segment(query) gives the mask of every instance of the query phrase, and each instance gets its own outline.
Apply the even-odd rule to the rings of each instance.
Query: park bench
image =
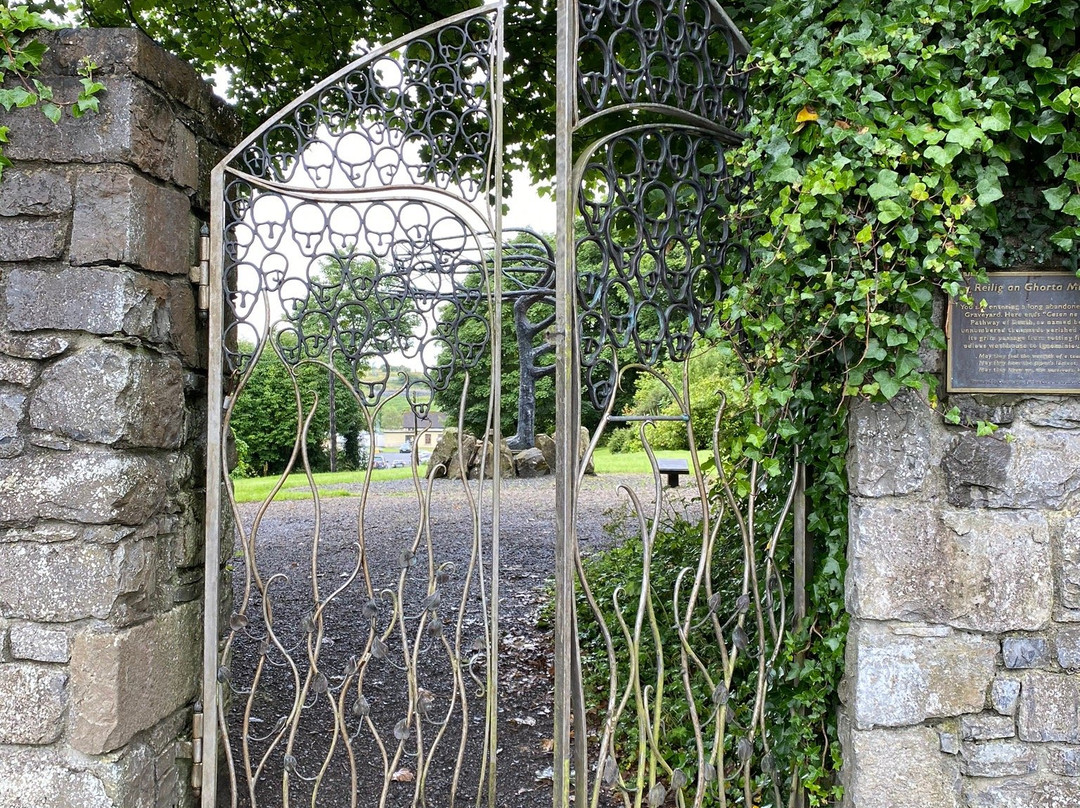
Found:
[[[667,475],[667,479],[668,487],[679,487],[679,477],[682,475],[689,475],[689,470],[687,460],[679,458],[660,458],[656,460],[659,473]]]

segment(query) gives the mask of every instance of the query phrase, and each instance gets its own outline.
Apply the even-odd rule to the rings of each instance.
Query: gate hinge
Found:
[[[203,758],[204,716],[201,703],[197,702],[194,706],[192,721],[192,741],[182,743],[178,759],[190,759],[192,763],[191,776],[191,786],[196,792],[201,789],[202,780]]]
[[[189,271],[190,282],[198,286],[198,311],[207,311],[209,306],[209,228],[204,224],[200,231],[198,258],[197,264],[191,267]]]

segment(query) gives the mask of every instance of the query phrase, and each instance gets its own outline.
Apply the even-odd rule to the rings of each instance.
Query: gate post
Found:
[[[1059,396],[951,395],[944,408],[959,407],[962,423],[991,422],[1001,427],[994,435],[978,437],[974,428],[948,425],[920,394],[910,392],[884,405],[859,401],[851,410],[849,463],[850,499],[849,564],[846,597],[851,618],[842,722],[845,751],[846,804],[854,808],[946,808],[1080,805],[1080,533],[1080,399]]]
[[[43,34],[49,50],[41,77],[63,102],[76,98],[78,64],[87,57],[100,66],[94,75],[108,87],[98,114],[52,125],[35,108],[4,114],[11,135],[5,152],[15,162],[0,182],[0,555],[0,806],[70,804],[88,808],[191,805],[189,741],[200,661],[206,334],[189,278],[200,219],[206,219],[209,169],[239,133],[238,123],[195,72],[133,30],[79,30]]]

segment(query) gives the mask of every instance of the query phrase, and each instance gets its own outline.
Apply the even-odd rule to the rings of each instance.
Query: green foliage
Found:
[[[257,360],[236,400],[230,423],[242,465],[237,468],[238,476],[277,474],[285,469],[294,450],[300,427],[298,394],[305,413],[319,402],[308,432],[307,450],[313,466],[321,468],[325,459],[322,443],[329,429],[326,402],[328,390],[328,374],[325,368],[312,363],[301,364],[293,370],[287,367],[269,345]],[[347,393],[342,397],[346,401],[350,398]]]
[[[39,69],[47,49],[43,43],[34,38],[37,32],[53,29],[57,26],[40,13],[24,5],[10,6],[0,7],[0,105],[5,111],[37,106],[51,122],[59,123],[66,105],[74,118],[98,110],[99,96],[106,87],[93,79],[94,64],[88,58],[80,64],[79,79],[81,88],[75,101],[65,102],[55,97],[53,88],[34,77]],[[0,179],[5,168],[12,165],[0,146]],[[9,127],[0,125],[0,144],[8,142]],[[55,11],[55,4],[46,4],[49,10]]]
[[[762,4],[743,27],[753,46],[747,145],[732,156],[732,165],[754,173],[755,187],[738,211],[752,266],[746,278],[735,278],[721,307],[738,351],[748,365],[747,391],[760,433],[750,433],[734,454],[762,462],[797,445],[808,468],[808,532],[816,552],[808,624],[795,633],[769,708],[776,755],[797,765],[813,806],[838,800],[835,695],[843,665],[843,585],[847,511],[844,400],[851,395],[890,399],[906,388],[927,389],[933,401],[936,380],[923,368],[918,349],[943,347],[943,336],[932,320],[935,295],[960,293],[963,275],[995,266],[1058,264],[1072,265],[1080,204],[1080,136],[1076,135],[1080,73],[1076,28],[1079,3],[1024,0],[900,0],[883,4],[846,0],[776,0]]]
[[[722,405],[727,409],[739,409],[745,405],[743,372],[726,344],[707,348],[690,357],[686,363],[667,361],[657,369],[659,376],[643,372],[638,377],[632,405],[626,409],[633,414],[681,415],[681,409],[661,377],[671,383],[682,396],[684,374],[688,374],[693,433],[698,449],[711,448],[716,415]],[[688,450],[686,425],[678,421],[657,422],[650,431],[649,440],[654,449]],[[642,450],[636,427],[628,427],[613,431],[606,445],[614,452],[632,452]],[[726,419],[721,424],[722,430],[730,421]],[[727,444],[727,440],[721,435],[721,444]]]
[[[369,50],[448,16],[480,5],[479,0],[429,0],[400,3],[377,0],[297,0],[287,3],[234,0],[142,0],[82,0],[81,21],[97,27],[134,26],[209,76],[223,68],[229,78],[229,91],[249,131],[310,87]],[[518,145],[506,155],[509,166],[531,166],[535,176],[546,178],[553,174],[554,152],[550,132],[554,130],[555,4],[534,0],[507,5],[506,50],[515,57],[506,64],[504,125],[507,141]]]
[[[676,627],[676,614],[684,616],[690,587],[684,582],[680,590],[678,613],[675,607],[675,588],[680,572],[701,554],[702,525],[674,516],[659,529],[652,547],[650,571],[650,601],[656,617],[660,649],[650,630],[643,633],[640,647],[631,650],[618,630],[620,620],[631,627],[634,623],[642,586],[644,548],[641,536],[616,522],[612,528],[616,543],[609,549],[586,558],[582,564],[593,595],[613,636],[620,686],[630,677],[630,661],[635,655],[638,661],[637,678],[644,684],[653,685],[657,680],[657,660],[661,657],[669,668],[680,659],[681,643]],[[657,739],[661,754],[672,768],[679,769],[694,779],[696,759],[689,705],[681,676],[669,673],[664,679],[661,722],[666,731]],[[576,597],[586,703],[601,708],[608,702],[609,666],[604,639],[584,595]],[[718,543],[713,562],[713,584],[717,599],[724,604],[736,604],[742,584],[742,541],[730,535]],[[614,741],[622,760],[631,757],[640,737],[634,710],[624,711]],[[692,645],[701,663],[719,678],[724,664],[716,642],[700,641]],[[753,695],[740,688],[729,703],[741,721],[748,724],[746,708]],[[711,704],[711,695],[703,681],[694,680],[695,700],[700,704]],[[746,681],[755,663],[747,657],[741,661],[735,681]],[[716,793],[705,794],[704,806],[719,805]],[[708,631],[703,624],[698,630],[699,639]]]
[[[778,367],[792,373],[817,358],[832,362],[846,380],[841,394],[892,397],[904,387],[920,387],[925,381],[916,350],[926,340],[942,345],[930,315],[935,289],[958,294],[962,275],[990,264],[1060,262],[1073,245],[1080,206],[1080,138],[1076,125],[1080,64],[1076,36],[1077,2],[906,0],[884,4],[828,0],[777,0],[751,34],[759,48],[751,56],[753,115],[739,165],[755,173],[756,190],[739,214],[757,233],[751,278],[735,288],[726,302],[728,319],[743,325],[753,345]]]

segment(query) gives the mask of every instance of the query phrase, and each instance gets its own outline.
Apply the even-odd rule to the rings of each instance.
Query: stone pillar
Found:
[[[887,404],[857,403],[850,416],[850,530],[847,607],[851,617],[842,721],[847,805],[853,808],[1017,808],[1080,806],[1080,521],[1080,398],[1036,396],[952,396],[945,407],[959,406],[965,422],[986,421],[1001,426],[993,436],[978,437],[973,429],[947,425],[919,394],[909,393]]]
[[[200,670],[206,337],[188,276],[200,221],[206,218],[209,169],[239,131],[231,114],[192,70],[131,29],[52,32],[42,37],[50,49],[41,77],[63,102],[75,99],[78,62],[86,56],[101,66],[94,74],[108,87],[98,114],[52,125],[35,109],[4,114],[11,135],[5,151],[14,162],[0,186],[0,806],[69,805],[87,808],[191,806],[190,761],[183,759]]]

